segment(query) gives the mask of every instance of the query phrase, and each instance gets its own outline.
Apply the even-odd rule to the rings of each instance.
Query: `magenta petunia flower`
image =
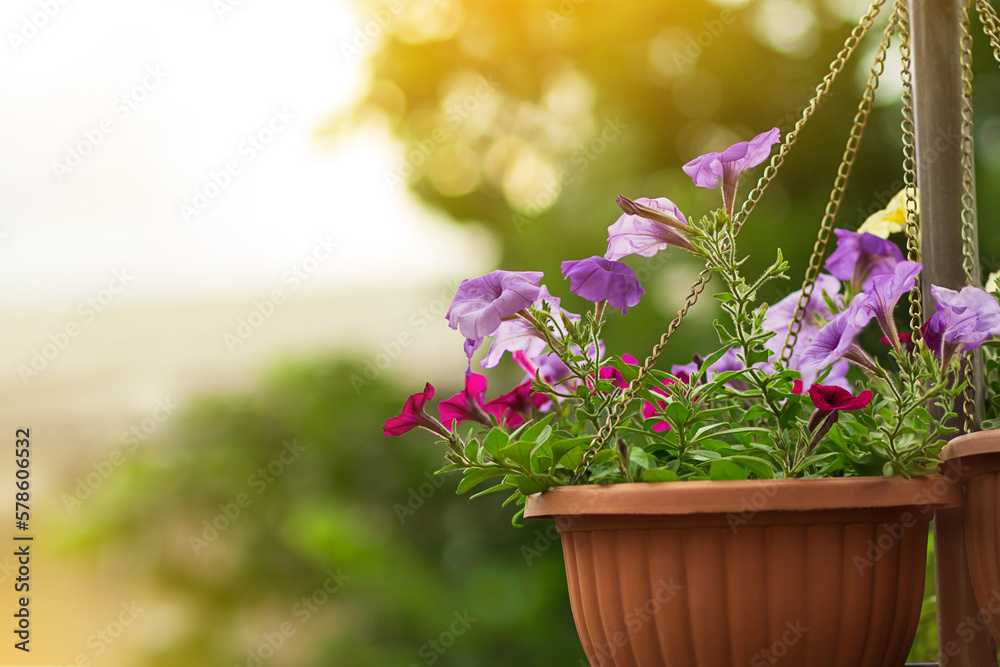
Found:
[[[638,198],[634,202],[620,195],[617,202],[624,212],[608,229],[608,248],[604,258],[613,261],[634,253],[648,258],[670,245],[689,250],[694,249],[681,232],[687,225],[686,219],[677,207],[669,199],[663,198],[654,199]]]
[[[892,274],[897,264],[904,261],[901,251],[895,243],[869,233],[859,233],[841,229],[833,229],[838,238],[836,251],[826,260],[825,267],[833,276],[851,283],[855,291],[868,290],[874,277],[879,275]]]
[[[974,349],[987,339],[1000,334],[1000,305],[992,295],[977,287],[966,286],[960,292],[937,286],[932,284],[931,291],[937,305],[938,309],[925,326],[924,337],[929,347],[941,358],[946,366],[955,353]]]
[[[583,260],[565,261],[561,264],[562,274],[571,281],[571,292],[588,300],[597,303],[606,300],[612,307],[621,308],[623,313],[627,312],[627,308],[638,304],[641,296],[644,292],[633,270],[623,263],[594,256]]]
[[[877,370],[875,363],[855,342],[855,337],[870,321],[872,317],[868,294],[863,293],[855,296],[848,308],[820,330],[803,353],[801,363],[802,367],[811,371],[819,371],[843,357],[869,370]]]
[[[642,410],[642,414],[644,421],[655,420],[651,427],[654,432],[661,432],[673,429],[663,415],[667,402],[657,400],[655,401],[645,401]],[[667,390],[661,387],[654,387],[650,390],[669,398]],[[675,380],[665,379],[662,383],[663,387],[675,384]],[[686,384],[689,378],[684,378]]]
[[[424,407],[434,394],[434,388],[430,383],[426,383],[423,391],[410,396],[406,401],[400,415],[387,419],[384,425],[384,435],[388,437],[401,435],[417,427],[423,427],[436,433],[443,434],[443,426],[424,411]]]
[[[813,384],[809,391],[810,398],[817,409],[824,412],[838,411],[845,410],[850,411],[862,409],[870,403],[873,395],[870,390],[865,390],[856,396],[850,392],[838,386]]]
[[[468,339],[478,340],[494,334],[503,320],[530,306],[538,298],[540,291],[539,283],[543,276],[542,272],[520,272],[497,270],[483,276],[462,281],[446,315],[450,326]]]
[[[449,431],[453,431],[457,424],[470,420],[489,426],[490,422],[484,407],[484,398],[487,387],[487,380],[483,375],[468,372],[465,376],[465,387],[462,391],[448,399],[439,403],[438,407],[442,422]]]
[[[483,407],[485,412],[496,417],[499,422],[511,428],[517,428],[526,422],[525,416],[530,416],[533,409],[542,408],[550,399],[543,393],[534,390],[530,381],[517,386],[508,393],[486,403]]]
[[[502,321],[493,335],[493,341],[486,358],[480,363],[485,369],[497,366],[505,351],[522,351],[530,358],[535,358],[543,353],[547,345],[545,339],[531,323],[521,317]],[[549,311],[554,317],[561,334],[566,334],[561,329],[561,316],[565,315],[571,321],[579,320],[580,316],[568,312],[560,308],[560,299],[551,295],[545,286],[541,286],[539,296],[533,304],[536,309],[548,304]]]
[[[863,409],[871,402],[873,395],[871,391],[866,389],[856,396],[849,391],[839,386],[814,384],[809,388],[809,395],[816,409],[810,420],[808,427],[813,434],[808,450],[812,450],[822,439],[838,419],[841,411],[850,411]]]
[[[716,188],[721,178],[723,203],[727,215],[732,219],[739,175],[744,171],[760,164],[769,157],[772,148],[780,139],[780,129],[774,128],[758,135],[748,142],[740,142],[731,146],[722,153],[711,152],[698,157],[683,166],[683,171],[691,178],[697,187]]]
[[[626,389],[628,385],[624,378],[623,374],[616,368],[612,366],[601,366],[598,370],[598,380],[610,380],[620,389]],[[632,365],[637,365],[638,361],[629,354],[623,354],[621,358],[624,363]],[[592,375],[587,378],[587,384],[588,388],[594,388],[593,377]]]
[[[910,261],[902,261],[895,266],[891,274],[876,275],[872,278],[870,287],[863,293],[868,297],[867,302],[868,309],[878,322],[886,338],[891,342],[898,353],[902,353],[898,335],[894,320],[893,313],[900,298],[915,286],[916,277],[923,268],[919,263]]]

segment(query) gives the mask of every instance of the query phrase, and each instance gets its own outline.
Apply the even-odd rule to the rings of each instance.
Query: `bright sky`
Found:
[[[116,269],[134,275],[129,298],[178,299],[256,295],[298,268],[310,288],[426,283],[489,269],[495,250],[485,234],[461,230],[419,207],[409,194],[388,187],[385,177],[401,153],[377,128],[346,138],[330,150],[314,140],[317,126],[360,93],[364,61],[347,62],[339,44],[353,39],[358,20],[344,0],[6,0],[0,14],[0,275],[0,306],[6,310],[75,303],[108,283]],[[330,260],[323,246],[338,246]]]

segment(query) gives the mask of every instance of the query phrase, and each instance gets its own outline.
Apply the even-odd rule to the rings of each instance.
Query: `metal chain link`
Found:
[[[961,215],[963,251],[963,266],[967,284],[978,286],[977,249],[975,221],[975,186],[973,140],[974,132],[972,98],[973,89],[971,24],[968,3],[962,3],[961,37],[962,97],[962,156],[963,178],[962,211]],[[975,381],[972,355],[967,355],[963,364],[963,370],[967,384],[963,393],[964,403],[964,432],[969,433],[975,430]]]
[[[896,8],[900,32],[900,45],[902,93],[902,118],[901,123],[903,146],[904,194],[904,206],[907,241],[907,256],[910,261],[920,262],[920,230],[918,224],[916,201],[916,169],[910,48],[909,16],[906,5],[906,0],[896,0]],[[920,276],[916,276],[914,288],[909,292],[909,310],[911,334],[915,340],[920,336],[922,323],[921,290]]]
[[[868,119],[880,78],[884,71],[885,61],[896,21],[896,9],[890,17],[875,55],[862,97],[857,110],[832,191],[828,200],[805,275],[801,291],[778,357],[784,365],[789,363],[800,332],[804,323],[807,305],[810,301],[826,250],[831,230],[842,202],[846,187]]]
[[[980,20],[992,46],[995,59],[1000,63],[1000,19],[993,7],[989,4],[988,0],[977,0],[976,7]]]
[[[749,194],[733,220],[733,239],[738,235],[757,202],[783,162],[788,151],[795,142],[801,129],[816,110],[861,40],[873,24],[885,0],[874,0],[866,13],[847,38],[843,47],[831,64],[830,69],[816,89],[816,93],[809,102],[792,130],[788,132],[777,153],[773,156],[756,186]],[[637,376],[629,385],[622,396],[614,405],[604,424],[574,471],[573,483],[578,482],[592,463],[597,454],[609,440],[665,346],[709,282],[712,272],[707,264],[692,286],[681,308],[640,368]]]

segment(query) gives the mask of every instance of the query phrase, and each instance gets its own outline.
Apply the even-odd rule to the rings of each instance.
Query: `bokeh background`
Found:
[[[552,291],[566,295],[558,263],[602,253],[617,196],[668,196],[690,215],[716,207],[716,193],[696,190],[679,168],[685,161],[776,126],[789,131],[867,2],[848,0],[521,1],[377,0],[8,0],[0,11],[0,322],[0,412],[10,445],[16,428],[32,428],[32,653],[0,644],[0,664],[323,667],[585,665],[569,612],[560,550],[553,526],[539,522],[517,532],[492,496],[471,501],[454,496],[455,479],[434,477],[442,453],[417,433],[387,441],[380,425],[429,380],[442,398],[460,389],[465,356],[442,316],[460,280],[498,268],[545,271]],[[740,239],[754,269],[781,247],[795,267],[792,284],[774,287],[769,300],[798,288],[877,42],[871,33],[805,131]],[[837,224],[853,230],[902,185],[898,59],[892,55]],[[976,23],[976,139],[982,270],[1000,269],[998,229],[1000,160],[1000,75]],[[700,267],[677,251],[633,263],[648,293],[606,340],[613,353],[645,354],[670,320]],[[670,346],[670,362],[685,362],[711,339],[715,309],[708,298],[695,309]],[[930,658],[936,648],[931,580],[914,658]],[[0,608],[7,619],[14,606],[12,555],[0,556]],[[496,388],[519,380],[517,369],[505,366],[489,377]],[[0,478],[13,494],[13,451],[0,459]]]

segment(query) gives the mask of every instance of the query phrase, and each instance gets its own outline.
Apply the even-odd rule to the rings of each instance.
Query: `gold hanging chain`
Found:
[[[977,262],[977,252],[975,212],[975,184],[973,138],[974,132],[972,98],[973,88],[971,23],[968,3],[962,2],[961,36],[962,124],[961,133],[962,141],[963,192],[962,197],[962,214],[963,267],[968,285],[979,285]],[[964,433],[970,433],[975,430],[975,380],[972,356],[967,354],[962,366],[967,384],[963,392],[964,404]]]
[[[902,93],[902,118],[901,123],[903,147],[904,191],[904,207],[907,241],[907,256],[910,261],[920,262],[920,232],[916,204],[916,170],[910,47],[909,16],[905,0],[896,0],[896,8],[900,32],[900,45]],[[921,291],[920,277],[916,276],[914,288],[909,292],[909,309],[911,334],[915,340],[920,336],[922,322]]]
[[[771,159],[755,187],[748,195],[741,208],[734,216],[734,239],[739,233],[756,204],[782,164],[787,153],[796,140],[802,128],[820,105],[838,75],[843,69],[861,40],[873,24],[885,0],[874,0],[868,10],[846,39],[844,45],[833,61],[827,74],[816,88],[816,92],[803,111],[801,117],[786,135],[778,151]],[[698,275],[679,311],[640,368],[637,376],[614,405],[602,427],[574,471],[573,483],[577,483],[588,469],[599,451],[604,447],[635,397],[652,367],[684,318],[706,287],[713,273],[707,264]]]
[[[1000,19],[993,7],[989,4],[988,0],[976,0],[976,7],[980,20],[992,46],[994,56],[999,63],[1000,61]]]
[[[884,71],[885,61],[895,27],[897,11],[895,7],[884,30],[882,39],[876,52],[863,94],[857,110],[835,181],[822,218],[818,235],[808,264],[799,298],[780,351],[779,358],[782,364],[788,365],[805,319],[807,305],[810,301],[826,250],[831,230],[844,196],[845,190],[870,113],[880,78]]]

